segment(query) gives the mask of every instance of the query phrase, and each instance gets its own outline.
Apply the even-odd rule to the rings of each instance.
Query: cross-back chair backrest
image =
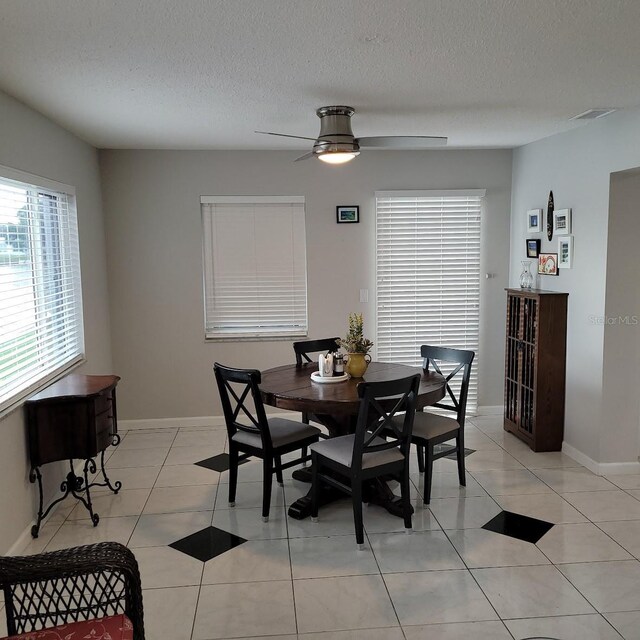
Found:
[[[265,449],[271,448],[271,439],[266,415],[259,388],[261,380],[260,370],[231,368],[215,362],[214,369],[229,437],[230,439],[238,430],[260,435]],[[253,400],[254,410],[247,403],[249,399]]]
[[[311,362],[312,360],[308,354],[323,352],[327,353],[335,351],[339,348],[337,342],[338,338],[325,338],[325,339],[298,341],[293,343],[293,346],[296,358],[296,365],[301,366],[305,362]]]
[[[417,397],[421,375],[417,374],[405,378],[380,382],[362,382],[357,386],[360,403],[353,451],[352,470],[361,468],[363,454],[370,453],[399,447],[404,456],[408,456]],[[403,412],[404,414],[401,429],[392,418]],[[374,439],[383,435],[388,439],[384,444],[375,444]]]
[[[421,345],[421,355],[423,359],[423,369],[427,372],[430,368],[446,378],[446,397],[451,401],[449,405],[443,400],[431,406],[455,412],[460,427],[464,427],[468,391],[472,365],[475,355],[474,351],[427,345]],[[459,375],[461,375],[460,388],[457,396],[450,383]],[[453,365],[453,369],[448,372],[442,370],[438,362]]]

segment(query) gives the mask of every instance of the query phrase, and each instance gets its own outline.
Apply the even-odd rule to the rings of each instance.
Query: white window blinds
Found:
[[[481,206],[484,190],[467,191],[417,192],[376,192],[377,351],[379,361],[398,362],[414,365],[421,364],[420,345],[428,344],[476,351],[468,397],[468,410],[472,412],[477,408],[477,381],[479,334]]]
[[[77,224],[73,189],[57,190],[38,184],[0,177],[0,410],[5,409],[41,384],[83,358],[82,306]],[[8,173],[19,174],[0,167],[0,176]],[[41,180],[28,175],[35,182]]]
[[[204,241],[205,333],[207,338],[274,338],[307,335],[307,305],[305,219],[304,197],[203,197],[201,201]]]

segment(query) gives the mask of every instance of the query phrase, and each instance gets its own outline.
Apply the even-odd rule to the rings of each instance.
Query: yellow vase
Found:
[[[345,366],[345,370],[351,377],[360,378],[364,376],[371,358],[368,354],[356,353],[348,353],[348,359]]]

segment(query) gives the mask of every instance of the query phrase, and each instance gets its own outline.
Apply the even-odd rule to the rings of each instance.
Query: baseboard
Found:
[[[597,475],[601,475],[598,463],[582,452],[565,442],[562,442],[562,452]]]
[[[497,405],[493,406],[477,406],[476,416],[483,416],[502,415],[504,409],[502,405]]]
[[[561,451],[597,475],[602,476],[633,474],[640,474],[640,461],[629,462],[599,463],[588,456],[565,442],[563,443]]]
[[[224,425],[224,420],[222,416],[202,416],[200,417],[160,418],[129,420],[118,420],[118,427],[124,430],[161,428],[182,427],[197,427],[220,426]]]
[[[599,466],[601,471],[600,475],[606,476],[615,475],[640,474],[640,461],[634,462],[608,463],[600,463]]]
[[[166,428],[224,426],[224,416],[201,416],[195,417],[157,418],[129,420],[118,420],[118,427],[124,430]],[[495,406],[485,406],[477,408],[476,416],[502,415],[504,408],[500,405]],[[297,412],[282,411],[268,412],[269,416],[295,416]]]
[[[125,420],[118,419],[118,427],[123,430],[148,429],[190,427],[202,427],[225,426],[224,416],[201,416],[199,417],[154,418],[150,419]],[[286,411],[278,411],[274,412],[268,412],[268,416],[299,416],[299,413]]]

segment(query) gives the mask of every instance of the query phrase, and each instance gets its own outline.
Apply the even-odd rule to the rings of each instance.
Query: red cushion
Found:
[[[26,633],[10,637],[11,639],[30,640],[133,640],[133,625],[126,615],[121,614],[87,621],[82,621]]]

